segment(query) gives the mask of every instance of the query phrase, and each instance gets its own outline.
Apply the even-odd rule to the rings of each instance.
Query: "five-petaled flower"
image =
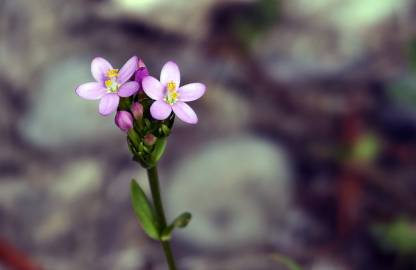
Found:
[[[108,115],[117,110],[119,103],[120,97],[128,97],[136,93],[139,89],[139,83],[135,81],[129,81],[138,68],[139,66],[139,59],[135,56],[127,61],[120,70],[114,69],[110,63],[106,60],[104,58],[98,57],[93,60],[91,64],[91,69],[92,75],[97,82],[88,82],[77,87],[76,92],[79,96],[85,99],[94,100],[101,99],[99,105],[99,112],[103,115]]]
[[[151,76],[145,77],[142,82],[142,86],[145,93],[151,98],[155,100],[151,106],[150,110],[152,117],[158,120],[163,120],[169,117],[172,111],[183,121],[189,123],[194,124],[198,122],[197,116],[191,107],[184,102],[193,101],[201,97],[204,93],[206,88],[204,84],[200,83],[192,83],[179,87],[180,83],[180,72],[176,63],[169,61],[163,67],[160,76],[160,81]]]

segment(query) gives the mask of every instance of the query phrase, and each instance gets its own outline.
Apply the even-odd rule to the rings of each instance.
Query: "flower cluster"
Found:
[[[82,84],[76,88],[76,92],[80,97],[90,100],[99,100],[99,113],[105,117],[116,111],[115,123],[120,129],[128,134],[129,146],[135,160],[139,161],[144,167],[152,167],[158,161],[166,143],[165,139],[169,134],[176,116],[186,123],[195,124],[199,121],[196,114],[186,102],[197,100],[204,94],[206,87],[201,83],[192,83],[180,86],[180,70],[176,63],[169,61],[162,68],[159,80],[149,74],[148,70],[142,60],[135,56],[129,59],[120,69],[115,69],[106,59],[98,57],[91,62],[91,72],[95,81]]]

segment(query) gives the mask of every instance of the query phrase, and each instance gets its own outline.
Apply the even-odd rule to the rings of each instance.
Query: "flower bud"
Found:
[[[156,137],[152,134],[150,133],[144,136],[144,143],[147,145],[152,145],[156,142],[157,138],[158,137]]]
[[[144,78],[148,76],[149,76],[149,74],[148,70],[145,65],[143,61],[140,58],[138,65],[138,69],[135,74],[135,81],[139,83],[141,87],[141,83],[143,79]]]
[[[143,115],[143,107],[140,103],[136,102],[135,102],[132,104],[130,109],[133,115],[136,120],[141,119]]]
[[[115,117],[115,123],[122,131],[127,132],[131,129],[133,128],[133,118],[131,114],[129,112],[125,111],[118,111]]]

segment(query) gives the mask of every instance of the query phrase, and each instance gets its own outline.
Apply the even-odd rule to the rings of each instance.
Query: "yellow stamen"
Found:
[[[118,76],[118,71],[120,70],[116,69],[110,69],[109,71],[108,69],[107,76],[109,78],[113,78]]]
[[[177,93],[176,83],[172,81],[171,81],[166,84],[167,92],[165,98],[164,98],[166,102],[172,105],[176,103],[178,99],[179,95],[178,91]]]
[[[110,88],[111,87],[113,83],[112,80],[106,80],[105,83],[106,88]]]
[[[170,81],[169,83],[168,81],[167,88],[170,93],[171,92],[176,90],[176,83],[172,81]]]
[[[172,93],[171,92],[170,98],[171,96],[171,99],[176,101],[179,95],[176,91]]]

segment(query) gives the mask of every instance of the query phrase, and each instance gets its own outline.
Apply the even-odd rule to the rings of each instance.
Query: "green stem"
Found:
[[[151,191],[154,205],[158,219],[161,224],[162,228],[165,228],[167,225],[165,216],[161,197],[158,177],[157,166],[147,169],[148,178]],[[169,241],[161,241],[161,245],[162,245],[167,262],[170,270],[177,270],[174,259],[170,243]]]

